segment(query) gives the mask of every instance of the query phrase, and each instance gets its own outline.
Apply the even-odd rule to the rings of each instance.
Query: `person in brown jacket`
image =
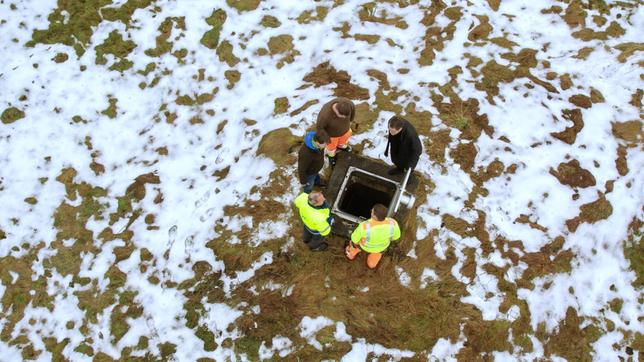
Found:
[[[318,131],[325,131],[330,138],[330,142],[326,145],[326,154],[331,164],[335,166],[335,155],[337,149],[349,151],[348,141],[352,134],[351,123],[354,119],[355,115],[355,105],[349,98],[340,97],[330,101],[323,106],[318,115],[316,123],[316,127]]]
[[[311,193],[313,186],[324,186],[318,173],[324,165],[324,150],[329,142],[329,135],[324,131],[310,131],[305,135],[303,143],[298,152],[298,173],[299,179],[305,193]]]

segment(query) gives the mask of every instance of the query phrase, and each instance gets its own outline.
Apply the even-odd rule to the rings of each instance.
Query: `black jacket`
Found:
[[[391,159],[395,166],[402,169],[410,168],[413,170],[417,164],[422,151],[422,145],[417,132],[411,123],[405,120],[401,132],[394,136],[388,133],[388,142],[385,154],[386,157],[391,146]]]

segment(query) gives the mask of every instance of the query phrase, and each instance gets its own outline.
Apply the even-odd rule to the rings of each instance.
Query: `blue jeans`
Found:
[[[312,187],[315,185],[319,185],[320,183],[320,178],[319,174],[314,174],[316,175],[311,175],[307,177],[307,182],[304,186],[304,191],[305,193],[309,193],[312,191]]]

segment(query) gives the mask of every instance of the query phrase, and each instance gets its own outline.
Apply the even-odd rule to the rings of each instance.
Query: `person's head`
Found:
[[[323,130],[318,130],[313,137],[313,139],[317,144],[320,149],[325,148],[328,143],[330,142],[330,138],[327,132]]]
[[[382,221],[386,218],[388,210],[384,205],[378,203],[374,205],[371,211],[371,216],[374,220],[378,221]]]
[[[313,205],[314,206],[320,206],[324,203],[325,199],[324,195],[320,192],[318,191],[314,191],[309,194],[308,199],[309,204]]]
[[[394,116],[389,119],[388,123],[389,133],[393,136],[394,136],[401,132],[403,128],[404,124],[404,120],[400,117],[396,116]]]
[[[350,116],[352,107],[350,102],[343,100],[337,102],[332,105],[332,109],[337,117],[342,118],[346,118]]]

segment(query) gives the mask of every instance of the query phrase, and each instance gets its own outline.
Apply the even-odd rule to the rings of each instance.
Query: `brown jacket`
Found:
[[[325,130],[330,137],[339,137],[346,133],[350,128],[355,116],[355,106],[351,100],[347,98],[340,97],[332,100],[324,105],[321,109],[318,115],[316,125],[317,130]],[[333,105],[339,101],[348,101],[351,105],[351,112],[349,117],[345,118],[338,118],[332,108]]]
[[[298,175],[301,184],[306,184],[308,176],[317,175],[324,165],[324,153],[322,150],[315,148],[311,142],[313,132],[309,132],[306,136],[304,141],[300,148],[298,155]]]

